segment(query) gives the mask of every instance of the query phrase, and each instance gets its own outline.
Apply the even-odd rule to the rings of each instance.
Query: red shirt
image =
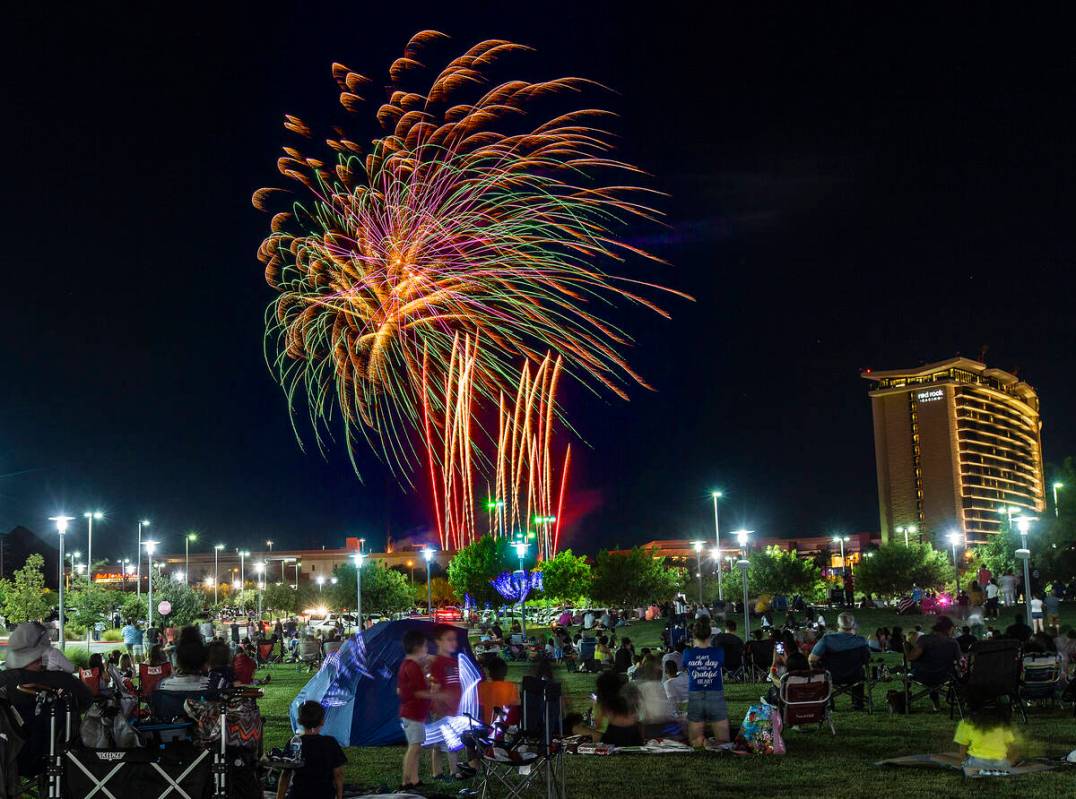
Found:
[[[448,656],[436,655],[433,660],[430,667],[430,676],[432,681],[438,685],[440,691],[448,695],[447,699],[435,701],[433,711],[443,716],[457,715],[462,692],[460,681],[458,663],[456,659]]]
[[[415,660],[405,658],[401,664],[398,674],[397,683],[397,692],[400,699],[399,717],[415,721],[426,721],[430,707],[430,700],[416,697],[415,692],[429,690],[421,665]]]
[[[256,667],[255,661],[245,653],[241,651],[236,654],[233,663],[234,683],[241,685],[248,685],[253,684],[254,674]]]

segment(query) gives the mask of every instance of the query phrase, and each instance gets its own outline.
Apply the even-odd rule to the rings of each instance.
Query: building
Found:
[[[266,576],[266,582],[292,584],[328,583],[337,567],[349,563],[360,550],[360,539],[348,537],[343,548],[322,548],[297,550],[261,549],[242,550],[246,553],[241,559],[235,547],[222,548],[215,559],[212,545],[206,550],[192,548],[188,556],[183,552],[154,555],[154,561],[168,574],[184,573],[189,568],[188,583],[204,583],[218,573],[220,582],[236,583],[243,576],[248,583],[257,579],[259,563]],[[363,552],[367,560],[400,570],[418,580],[425,580],[425,560],[420,545],[405,547],[394,546],[391,552]],[[453,553],[434,550],[431,560],[432,574],[442,576]],[[121,573],[117,570],[115,574],[97,573],[94,581],[121,584]],[[133,591],[136,581],[129,577],[124,583]],[[143,582],[145,582],[146,564],[143,560]]]
[[[919,538],[943,545],[948,532],[962,533],[967,544],[981,543],[1006,528],[1014,514],[1037,513],[1046,508],[1038,397],[1032,387],[1015,375],[967,358],[959,357],[911,369],[862,372],[861,376],[873,384],[869,392],[872,404],[882,540],[899,539],[912,526]]]
[[[830,568],[841,568],[841,546],[829,535],[808,535],[794,538],[779,538],[752,536],[748,545],[750,550],[755,550],[776,547],[788,551],[794,551],[804,557],[813,557],[825,551],[830,553]],[[694,547],[695,541],[687,539],[656,539],[642,545],[641,549],[649,551],[657,558],[663,558],[671,565],[692,569],[696,568],[698,555]],[[858,532],[845,536],[843,551],[850,565],[858,564],[868,549],[878,544],[877,534]],[[742,554],[734,534],[730,532],[722,535],[722,560],[737,560]],[[711,560],[715,546],[714,538],[700,539],[703,545],[702,554],[704,561]],[[628,550],[621,550],[620,554],[626,554]]]

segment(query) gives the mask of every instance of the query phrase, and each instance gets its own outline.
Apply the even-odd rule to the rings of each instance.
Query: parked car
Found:
[[[434,621],[438,623],[453,623],[462,622],[463,618],[463,614],[459,607],[452,606],[439,607],[434,609]]]

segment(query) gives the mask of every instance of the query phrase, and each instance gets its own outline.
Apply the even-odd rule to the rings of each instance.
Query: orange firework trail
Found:
[[[619,229],[630,219],[656,220],[658,214],[642,201],[647,191],[610,175],[640,175],[640,170],[610,157],[613,136],[603,128],[612,115],[600,109],[574,107],[569,100],[598,85],[574,76],[539,82],[491,80],[492,67],[529,49],[500,39],[481,42],[423,79],[444,34],[426,30],[414,36],[390,69],[386,100],[374,113],[379,130],[370,137],[339,129],[325,141],[329,153],[313,156],[286,146],[277,167],[297,193],[274,217],[259,251],[266,280],[278,295],[266,312],[266,358],[294,411],[303,404],[320,448],[325,433],[341,422],[352,463],[362,438],[406,481],[423,458],[421,441],[434,416],[451,444],[438,440],[437,457],[458,456],[464,437],[463,405],[485,399],[491,404],[523,384],[522,363],[537,369],[549,352],[574,380],[625,397],[631,384],[646,384],[622,356],[631,339],[595,310],[620,302],[641,305],[665,316],[665,312],[639,292],[670,291],[626,274],[626,263],[637,256],[652,264],[659,260],[618,238]],[[332,65],[344,109],[358,115],[375,89],[370,80],[342,65]],[[518,452],[511,468],[543,468],[534,475],[535,507],[547,508],[545,444],[537,440],[535,452]],[[284,128],[302,138],[312,138],[311,127],[296,116],[286,115]],[[254,205],[266,211],[279,188],[257,190]],[[472,343],[461,363],[452,358],[461,335]],[[467,403],[458,396],[460,371],[466,372]]]

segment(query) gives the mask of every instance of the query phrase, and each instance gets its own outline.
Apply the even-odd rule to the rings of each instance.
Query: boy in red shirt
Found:
[[[397,691],[400,701],[399,713],[407,745],[403,763],[403,782],[400,790],[406,791],[421,786],[419,778],[419,761],[422,747],[425,742],[425,724],[430,709],[431,699],[439,695],[428,686],[423,667],[427,652],[427,639],[420,630],[408,630],[402,640],[405,656],[400,666],[397,681]]]
[[[458,715],[462,691],[456,654],[459,646],[456,627],[446,626],[439,629],[434,636],[437,652],[430,664],[429,671],[430,680],[438,695],[432,700],[431,715],[434,720]],[[449,779],[460,780],[466,778],[457,770],[458,754],[450,749],[446,741],[439,746],[434,746],[431,750],[431,767],[434,779],[441,780]],[[442,775],[439,757],[439,749],[446,754],[449,768],[449,776]]]

